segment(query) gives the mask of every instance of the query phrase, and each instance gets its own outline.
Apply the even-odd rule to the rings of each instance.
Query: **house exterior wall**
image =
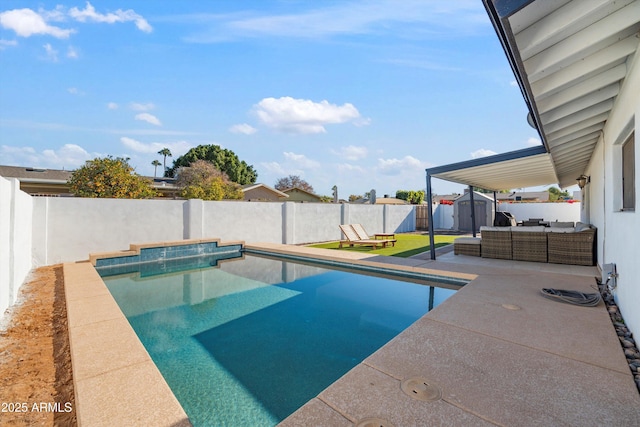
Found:
[[[591,183],[585,187],[588,210],[582,213],[590,215],[591,222],[598,227],[598,264],[615,263],[618,271],[617,287],[613,292],[614,296],[627,325],[635,335],[640,334],[640,310],[638,306],[640,299],[640,216],[640,150],[637,143],[640,125],[640,58],[636,55],[632,64],[628,64],[630,68],[627,77],[604,129],[603,134],[594,153],[586,174],[591,176]],[[621,145],[625,140],[631,129],[635,129],[636,148],[635,153],[635,193],[636,202],[635,211],[621,211]]]
[[[260,187],[249,190],[244,191],[244,200],[247,201],[251,200],[256,201],[279,201],[281,200],[276,193],[267,189],[263,187]]]
[[[297,202],[320,202],[320,198],[316,196],[300,191],[296,189],[293,189],[285,192],[290,196],[286,201]]]
[[[15,302],[20,287],[28,275],[32,267],[32,225],[32,197],[20,190],[19,180],[0,177],[0,316],[11,305]]]

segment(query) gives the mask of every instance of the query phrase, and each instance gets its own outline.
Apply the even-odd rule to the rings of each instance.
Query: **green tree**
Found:
[[[204,160],[197,160],[188,167],[181,168],[177,180],[177,184],[180,189],[180,196],[189,199],[196,198],[204,200],[243,199],[243,194],[238,184],[230,181],[226,174],[218,169],[209,162]]]
[[[314,193],[314,189],[309,183],[302,179],[297,175],[291,175],[279,179],[274,186],[274,188],[280,191],[286,190],[292,188],[298,188],[311,193]]]
[[[103,158],[97,158],[88,161],[81,167],[73,172],[68,182],[71,191],[75,196],[97,198],[126,198],[137,199],[152,198],[158,194],[152,187],[151,181],[135,174],[134,169],[128,162],[129,158],[107,156]]]
[[[348,202],[352,202],[362,198],[362,196],[360,195],[352,195],[354,194],[350,195],[348,200],[350,201]]]
[[[171,151],[167,148],[163,148],[157,153],[163,156],[163,176],[167,176],[166,173],[167,169],[166,164],[166,158],[168,157],[172,157],[172,155]]]
[[[396,198],[407,201],[412,204],[422,204],[425,198],[425,192],[422,190],[415,191],[413,190],[398,190],[396,193]]]
[[[154,166],[154,178],[156,178],[157,174],[157,167],[161,165],[161,163],[157,160],[153,160],[151,164]]]
[[[567,190],[563,191],[555,187],[551,187],[547,190],[549,194],[549,201],[557,201],[561,199],[569,198],[569,194]]]
[[[204,160],[210,162],[218,170],[225,173],[231,181],[242,185],[255,183],[257,178],[257,173],[252,166],[247,164],[245,161],[241,161],[232,150],[224,149],[217,145],[201,145],[191,149],[185,154],[175,159],[172,167],[167,170],[165,176],[172,177],[176,176],[179,168],[189,166],[197,160]]]

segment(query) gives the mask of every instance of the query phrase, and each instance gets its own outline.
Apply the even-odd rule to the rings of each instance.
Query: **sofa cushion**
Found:
[[[574,222],[560,222],[556,221],[554,222],[550,222],[549,225],[550,227],[555,228],[570,228],[574,227]]]
[[[545,231],[549,233],[573,233],[575,232],[575,228],[571,227],[564,227],[566,228],[557,227],[553,228],[550,227],[545,229]]]
[[[590,229],[591,227],[591,225],[585,223],[579,222],[576,224],[575,231],[578,232]]]
[[[481,244],[481,238],[467,237],[459,237],[461,238],[457,238],[454,240],[454,244],[477,244],[477,245]]]
[[[546,228],[545,226],[514,226],[510,228],[512,232],[544,232]]]
[[[481,226],[480,228],[480,232],[485,231],[511,231],[511,227],[505,227],[485,226]]]

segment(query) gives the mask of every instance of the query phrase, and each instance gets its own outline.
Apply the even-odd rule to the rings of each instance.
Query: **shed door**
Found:
[[[459,228],[460,231],[465,231],[472,232],[472,224],[470,206],[471,206],[470,201],[467,200],[458,202]],[[478,231],[481,226],[487,225],[487,200],[474,200],[475,207],[476,231]]]

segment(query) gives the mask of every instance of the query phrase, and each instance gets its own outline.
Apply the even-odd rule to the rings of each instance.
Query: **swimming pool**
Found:
[[[277,259],[246,255],[227,262],[201,257],[187,268],[178,262],[160,269],[148,265],[137,271],[109,276],[108,269],[98,269],[109,289],[194,425],[274,425],[285,418],[403,330],[455,291],[342,271]]]

